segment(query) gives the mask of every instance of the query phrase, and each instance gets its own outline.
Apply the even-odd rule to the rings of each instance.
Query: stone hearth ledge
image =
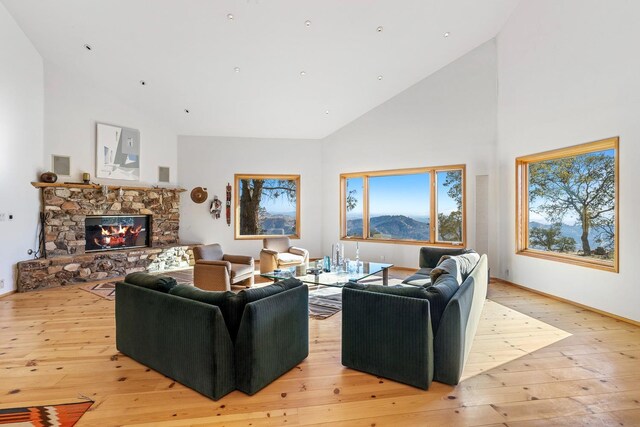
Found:
[[[24,261],[17,263],[18,277],[17,292],[26,292],[84,283],[109,280],[118,280],[130,273],[139,271],[162,272],[187,268],[194,265],[193,249],[196,245],[171,245],[173,246],[140,248],[126,250],[94,252],[71,256],[58,256],[46,259],[39,259]]]

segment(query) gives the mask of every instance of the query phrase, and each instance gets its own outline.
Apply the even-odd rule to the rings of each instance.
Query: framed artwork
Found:
[[[139,130],[98,123],[97,122],[96,135],[96,177],[100,178],[139,181],[140,177],[140,134]]]

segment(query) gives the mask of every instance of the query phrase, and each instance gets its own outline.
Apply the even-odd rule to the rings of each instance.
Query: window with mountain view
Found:
[[[454,245],[464,245],[463,211],[464,207],[464,165],[439,168],[428,168],[345,174],[341,175],[342,205],[341,210],[342,238],[347,239],[383,242],[406,242],[423,244]],[[430,220],[437,217],[437,221]]]
[[[235,227],[235,239],[261,239],[267,236],[287,236],[295,238],[300,237],[299,226],[299,199],[300,175],[235,175],[236,204]]]
[[[517,220],[518,226],[518,253],[618,272],[617,215],[617,171],[618,137],[530,156],[517,158],[518,188]]]

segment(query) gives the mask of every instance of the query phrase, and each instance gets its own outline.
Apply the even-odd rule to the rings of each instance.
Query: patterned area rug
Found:
[[[88,402],[62,404],[4,409],[0,409],[0,425],[20,427],[34,426],[35,427],[69,427],[74,426],[81,417],[91,406],[94,402],[90,401]]]
[[[310,290],[309,295],[309,316],[312,318],[321,319],[325,319],[333,315],[342,309],[342,288],[326,287],[314,290]]]
[[[342,309],[342,288],[332,287],[324,287],[317,289],[310,289],[309,296],[309,314],[310,318],[323,319],[330,317]],[[382,278],[375,276],[361,281],[359,283],[368,284],[382,284]],[[390,286],[401,284],[402,279],[390,278],[389,283]]]
[[[110,282],[94,285],[85,285],[80,288],[84,290],[109,300],[115,300],[115,282]]]

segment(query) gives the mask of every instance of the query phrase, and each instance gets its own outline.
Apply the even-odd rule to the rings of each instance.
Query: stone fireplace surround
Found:
[[[17,287],[19,292],[43,289],[78,283],[120,278],[131,272],[140,271],[160,271],[186,267],[193,264],[192,246],[179,245],[180,194],[186,190],[181,189],[110,186],[105,197],[100,186],[89,184],[55,184],[33,183],[42,193],[42,211],[44,215],[44,258],[26,261],[18,263],[18,282]],[[85,219],[87,215],[130,215],[150,215],[151,234],[149,239],[150,247],[85,253]]]

